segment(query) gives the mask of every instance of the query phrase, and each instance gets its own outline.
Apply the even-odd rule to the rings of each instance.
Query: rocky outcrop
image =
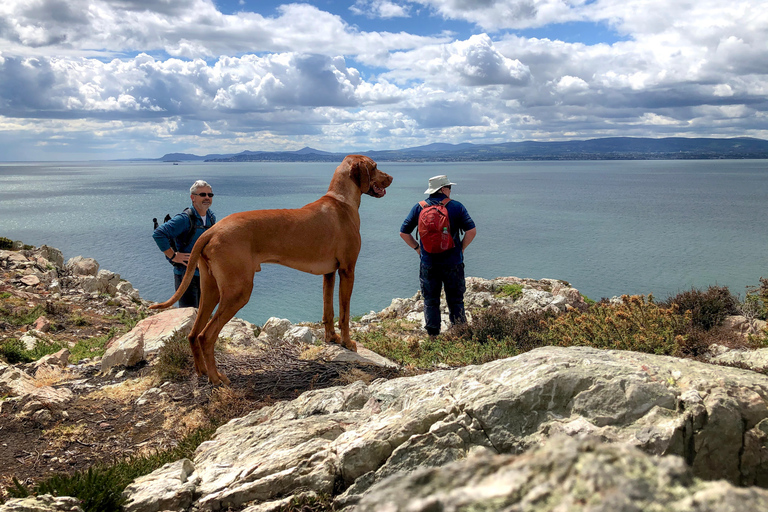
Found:
[[[122,303],[128,309],[135,310],[137,305],[142,303],[139,293],[130,283],[122,279],[119,274],[105,270],[99,270],[99,264],[91,258],[75,257],[64,264],[63,254],[59,250],[44,245],[38,248],[15,251],[0,250],[0,266],[10,274],[11,280],[20,291],[33,294],[44,294],[53,299],[69,298],[71,300],[79,301],[86,297],[108,296]]]
[[[522,456],[495,456],[484,454],[436,468],[423,468],[413,472],[394,475],[375,485],[353,510],[359,512],[389,511],[396,512],[459,511],[463,510],[484,511],[510,510],[514,511],[561,512],[602,511],[711,512],[763,510],[768,506],[768,491],[754,488],[744,489],[723,481],[706,482],[694,477],[682,458],[673,456],[656,458],[628,445],[604,444],[594,439],[556,437]]]
[[[608,443],[628,444],[650,455],[675,455],[687,462],[696,477],[708,480],[724,479],[735,484],[768,486],[768,377],[751,372],[662,356],[581,348],[544,347],[512,358],[481,365],[411,377],[307,392],[295,400],[262,409],[222,426],[211,441],[201,444],[192,462],[194,469],[180,485],[186,496],[199,496],[179,504],[181,509],[194,505],[201,510],[215,510],[274,500],[307,489],[325,494],[346,487],[337,503],[350,505],[359,501],[374,485],[395,474],[444,465],[481,454],[519,454],[545,443],[550,437],[561,434],[572,436],[589,435]],[[141,503],[136,496],[152,496],[151,488],[159,479],[167,489],[166,475],[147,476],[127,494],[135,511],[154,510],[151,500]],[[189,484],[196,486],[193,493],[186,492]]]
[[[587,307],[583,297],[578,290],[565,281],[550,279],[537,280],[514,277],[501,277],[491,280],[474,277],[467,277],[466,282],[465,304],[470,320],[472,309],[500,306],[511,311],[527,312],[532,311],[548,311],[559,313],[574,309],[582,310]],[[394,318],[411,321],[424,328],[424,302],[421,293],[417,292],[412,298],[394,298],[389,306],[380,312],[372,311],[360,320],[359,327],[365,328],[373,326],[385,319]],[[443,291],[441,302],[441,315],[442,323],[441,330],[445,331],[450,327],[447,305]]]

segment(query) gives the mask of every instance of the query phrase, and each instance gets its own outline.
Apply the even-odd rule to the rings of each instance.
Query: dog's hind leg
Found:
[[[334,301],[335,271],[323,275],[323,317],[322,321],[325,329],[325,342],[340,344],[340,337],[336,334],[334,326]]]
[[[355,275],[354,267],[345,270],[339,269],[340,282],[339,287],[339,326],[341,337],[341,344],[346,348],[352,351],[357,351],[356,343],[350,339],[350,330],[349,326],[350,320],[350,308],[351,298]]]
[[[201,295],[198,313],[191,331],[188,337],[193,356],[195,369],[198,376],[203,375],[208,375],[202,348],[197,338],[210,318],[212,313],[219,301],[220,295],[215,277],[210,272],[208,266],[202,258],[199,263],[200,279],[200,291]]]
[[[220,289],[221,297],[219,308],[205,327],[197,336],[197,340],[200,346],[210,382],[215,385],[222,383],[229,386],[230,382],[226,375],[218,371],[215,360],[214,347],[220,332],[226,323],[249,301],[253,286],[253,275],[251,271],[249,280],[236,278],[225,282],[220,282]],[[245,274],[235,274],[236,276],[249,275]]]

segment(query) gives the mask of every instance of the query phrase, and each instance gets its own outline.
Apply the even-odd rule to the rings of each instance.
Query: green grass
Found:
[[[518,300],[522,295],[523,285],[519,284],[505,284],[498,289],[495,293],[496,297],[508,297],[513,299],[511,300]]]
[[[144,457],[133,457],[107,465],[96,466],[84,471],[79,471],[72,474],[56,474],[38,483],[30,489],[20,483],[14,478],[14,485],[6,489],[10,498],[23,498],[32,495],[50,494],[60,496],[71,496],[81,500],[84,512],[119,512],[124,502],[121,492],[136,478],[150,473],[167,463],[177,461],[184,458],[192,458],[197,447],[212,436],[217,427],[211,426],[193,432],[181,440],[176,447]]]

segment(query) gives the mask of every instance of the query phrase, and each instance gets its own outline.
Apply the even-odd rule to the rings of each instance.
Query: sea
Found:
[[[429,177],[445,173],[454,183],[452,197],[465,205],[477,226],[477,237],[465,253],[466,275],[490,279],[502,276],[563,279],[593,300],[625,294],[652,294],[659,300],[692,288],[706,289],[709,285],[728,286],[733,293],[743,297],[747,287],[759,285],[759,277],[768,277],[768,160],[619,160],[611,161],[539,161],[428,163],[381,162],[380,168],[395,178],[384,198],[363,197],[360,209],[362,242],[351,305],[353,316],[387,308],[393,298],[412,297],[418,290],[418,255],[399,238],[399,227],[411,207],[423,197]],[[190,205],[188,188],[197,178],[209,181],[215,194],[212,209],[219,217],[246,210],[301,207],[326,193],[335,163],[306,163],[110,162],[49,162],[45,163],[0,163],[0,236],[37,246],[45,244],[62,250],[65,260],[79,255],[96,259],[102,269],[111,270],[132,283],[144,299],[163,302],[173,294],[172,269],[152,239],[153,223]],[[236,316],[261,326],[270,317],[288,318],[291,322],[318,322],[322,316],[322,278],[276,265],[264,265],[255,278],[252,299]]]

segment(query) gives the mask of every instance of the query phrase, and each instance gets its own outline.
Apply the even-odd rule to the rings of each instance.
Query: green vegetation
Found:
[[[11,249],[13,245],[13,241],[5,237],[0,237],[0,250],[9,250]]]
[[[174,448],[148,456],[140,457],[132,457],[108,466],[104,465],[93,467],[84,472],[76,472],[72,474],[56,474],[40,482],[29,490],[14,478],[14,486],[6,489],[10,498],[23,498],[32,495],[50,494],[61,496],[71,496],[81,500],[84,512],[93,512],[120,511],[123,504],[122,492],[134,479],[152,472],[167,463],[177,461],[183,458],[192,458],[195,450],[201,443],[209,439],[215,431],[214,425],[191,432]]]
[[[194,371],[194,364],[190,346],[187,336],[177,331],[173,336],[166,341],[159,351],[153,369],[153,373],[161,380],[165,381],[180,382],[189,379]]]
[[[675,354],[677,345],[684,342],[686,333],[691,323],[691,313],[679,314],[676,306],[665,307],[655,303],[652,296],[631,296],[623,295],[620,304],[613,305],[604,301],[592,306],[585,312],[569,312],[550,321],[545,337],[549,345],[570,346],[586,346],[605,349],[631,350],[657,354]]]
[[[500,289],[494,294],[498,297],[508,297],[514,300],[519,299],[522,295],[523,285],[519,284],[506,284],[500,287]]]
[[[691,289],[657,304],[652,295],[623,296],[618,302],[584,300],[588,307],[582,311],[573,310],[560,315],[512,312],[497,306],[471,312],[471,319],[467,324],[456,326],[434,339],[412,335],[412,328],[390,321],[383,323],[381,330],[358,333],[353,337],[366,347],[402,364],[423,369],[431,369],[438,365],[457,366],[482,363],[495,359],[514,356],[540,346],[586,346],[598,348],[627,350],[692,358],[701,357],[712,343],[735,347],[755,348],[768,345],[768,332],[746,339],[719,328],[726,317],[752,307],[752,318],[764,318],[768,312],[768,280],[760,278],[761,286],[750,290],[743,304],[725,287],[710,286],[707,290]],[[506,292],[515,293],[510,287]]]
[[[84,339],[77,342],[70,350],[70,354],[69,361],[75,364],[84,359],[90,359],[96,357],[100,357],[104,355],[106,351],[106,345],[117,333],[116,329],[111,329],[109,333],[99,336]]]
[[[540,313],[513,313],[500,306],[493,306],[489,308],[472,312],[472,321],[466,324],[453,327],[450,331],[434,338],[421,339],[413,336],[402,337],[402,326],[396,323],[384,324],[381,330],[355,334],[355,339],[370,349],[404,365],[428,369],[440,365],[446,365],[451,367],[485,363],[494,360],[513,356],[541,345],[539,335],[546,325],[546,320],[552,315]]]
[[[23,342],[15,338],[8,338],[0,344],[0,357],[4,358],[10,364],[33,362],[47,355],[55,353],[65,347],[57,341],[38,341],[32,350],[28,350]]]
[[[40,305],[32,307],[28,306],[25,300],[13,296],[9,294],[3,294],[0,298],[0,322],[4,322],[14,326],[22,326],[31,324],[40,316],[45,312],[44,308]]]

